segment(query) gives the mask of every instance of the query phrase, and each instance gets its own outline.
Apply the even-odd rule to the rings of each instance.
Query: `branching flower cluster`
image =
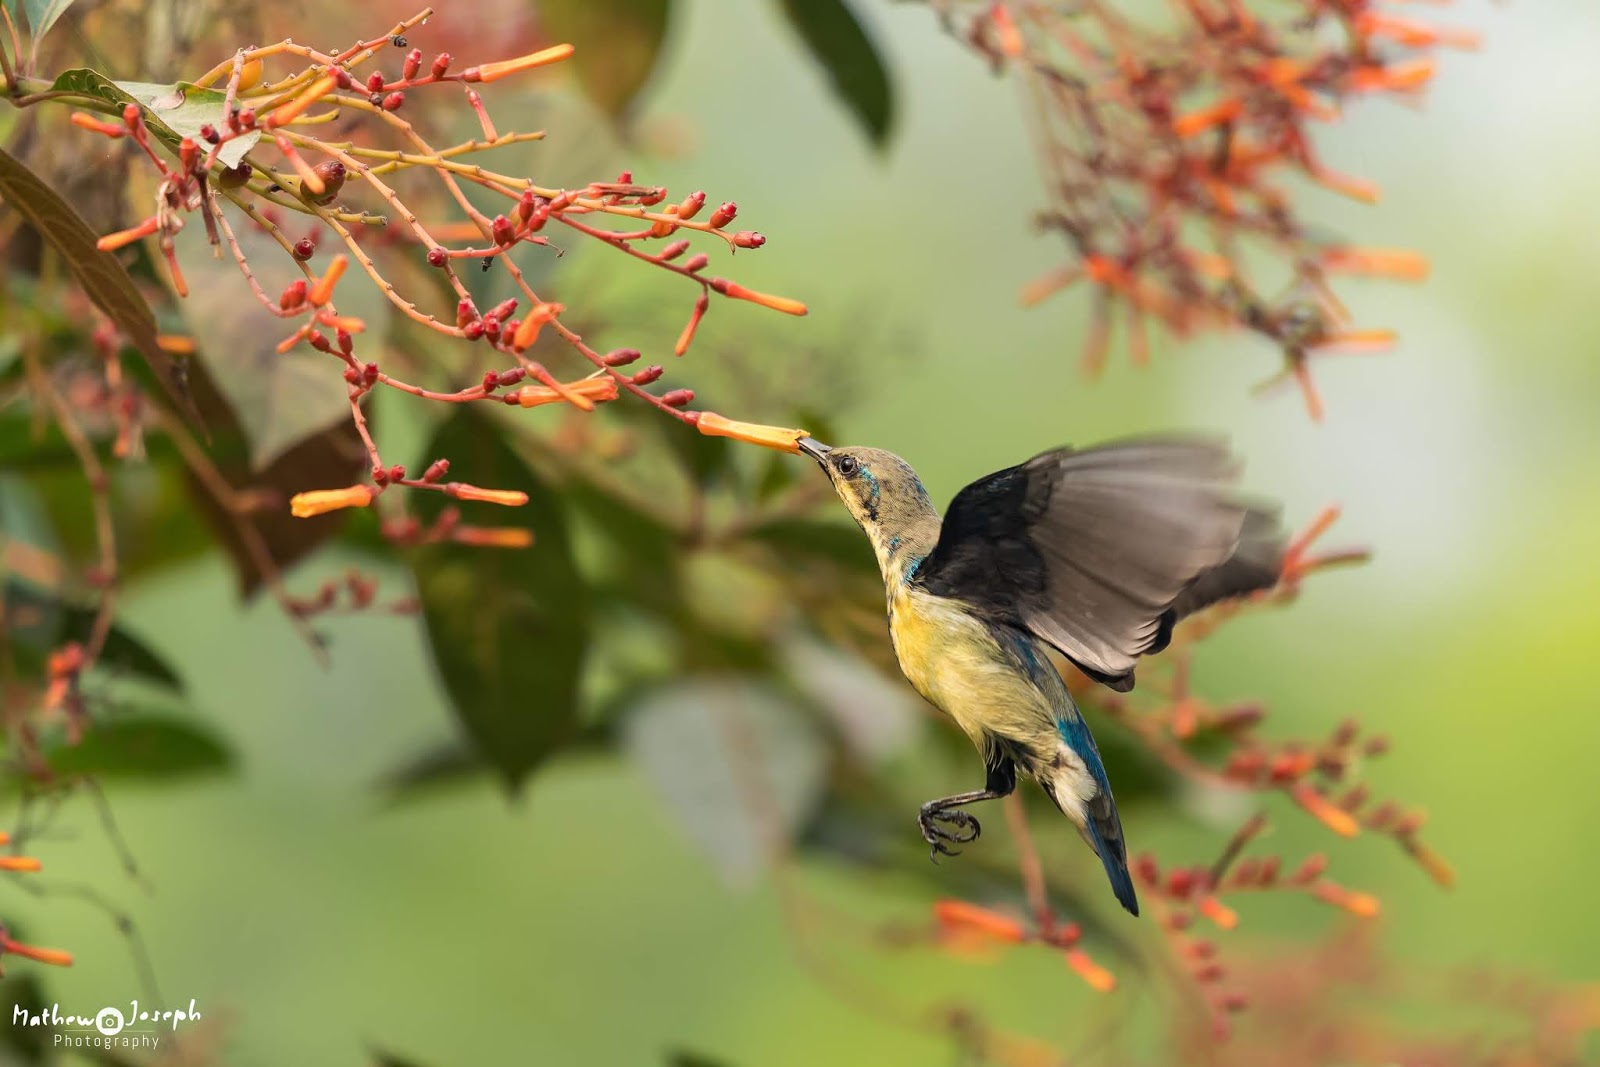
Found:
[[[498,131],[476,87],[557,63],[574,53],[571,45],[556,45],[518,58],[460,68],[448,53],[426,60],[420,48],[404,51],[398,78],[376,69],[362,79],[360,72],[388,49],[405,50],[407,30],[427,20],[426,10],[380,37],[331,55],[290,41],[240,51],[198,80],[198,87],[225,82],[219,121],[178,142],[173,166],[156,151],[141,104],[121,107],[119,125],[79,112],[74,124],[109,137],[130,136],[161,175],[156,212],[137,225],[99,240],[102,251],[155,239],[180,297],[188,291],[172,239],[190,214],[199,213],[213,249],[225,244],[261,306],[295,325],[278,348],[283,353],[303,342],[341,362],[353,419],[371,458],[371,482],[299,494],[292,503],[297,517],[368,505],[391,486],[441,492],[455,499],[515,506],[526,496],[444,479],[447,456],[416,478],[383,461],[361,411],[362,398],[379,386],[446,403],[485,401],[525,407],[562,402],[584,412],[625,392],[708,434],[741,434],[745,425],[690,408],[695,394],[684,388],[650,391],[665,373],[661,364],[624,371],[642,357],[637,348],[598,353],[561,320],[565,305],[540,298],[507,252],[525,245],[549,246],[548,228],[564,228],[684,279],[700,290],[673,350],[684,356],[715,295],[801,316],[805,305],[708,274],[709,254],[691,252],[691,236],[715,237],[730,249],[756,249],[766,242],[760,232],[730,229],[739,212],[732,200],[711,208],[699,190],[669,204],[667,188],[637,183],[630,172],[574,190],[548,188],[526,177],[498,173],[471,161],[477,153],[544,137],[542,133]],[[355,353],[365,322],[337,311],[334,291],[353,259],[402,314],[442,336],[487,347],[510,364],[459,390],[439,393],[393,376]],[[387,278],[366,248],[374,234],[413,247],[430,267],[440,271],[458,298],[452,318],[422,311]],[[409,93],[458,89],[481,125],[481,138],[438,149],[404,116]],[[226,202],[272,236],[306,275],[275,296],[263,290],[222,206]],[[424,221],[385,179],[399,171],[431,171],[466,218],[462,223]],[[547,328],[596,368],[587,378],[562,382],[527,352]],[[320,249],[312,239],[291,240],[280,223],[282,210],[309,215],[336,234],[347,250],[330,257],[319,274],[312,264]],[[521,294],[484,311],[477,306],[459,271],[504,269]],[[466,184],[503,196],[505,211],[492,216],[473,205]],[[310,65],[277,81],[263,83],[268,63],[286,60]],[[364,138],[334,141],[317,135],[322,126],[348,127],[353,119]],[[753,431],[758,442],[791,450],[798,433]],[[346,203],[359,188],[378,200],[378,210],[364,211]],[[367,134],[387,133],[405,146],[396,150],[367,144]]]
[[[1081,359],[1091,373],[1103,367],[1114,323],[1120,320],[1133,361],[1147,360],[1149,320],[1182,338],[1208,328],[1243,327],[1278,346],[1313,418],[1320,419],[1323,405],[1306,365],[1313,354],[1383,350],[1394,341],[1391,331],[1348,328],[1349,316],[1330,284],[1340,274],[1419,280],[1429,272],[1427,260],[1411,251],[1355,247],[1324,236],[1306,217],[1297,177],[1365,204],[1379,199],[1374,183],[1336,171],[1316,152],[1315,125],[1338,119],[1352,100],[1378,95],[1414,100],[1434,78],[1438,48],[1475,48],[1476,35],[1389,13],[1372,0],[1295,0],[1266,11],[1243,0],[1171,0],[1169,21],[1149,26],[1104,0],[972,3],[967,0],[929,0],[952,32],[1020,83],[1049,200],[1039,225],[1062,235],[1071,261],[1025,287],[1023,301],[1032,305],[1081,282],[1092,288],[1092,326]]]

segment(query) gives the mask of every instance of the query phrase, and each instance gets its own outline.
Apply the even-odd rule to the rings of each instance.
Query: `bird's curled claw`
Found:
[[[925,807],[919,812],[918,824],[925,841],[930,844],[930,859],[936,863],[939,855],[955,856],[960,853],[950,845],[965,845],[977,840],[981,833],[981,825],[975,817],[963,810],[951,808],[947,809]]]

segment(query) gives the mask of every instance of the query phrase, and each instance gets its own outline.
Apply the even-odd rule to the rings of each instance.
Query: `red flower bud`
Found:
[[[420,49],[412,49],[404,58],[402,70],[403,78],[408,80],[415,77],[420,69],[422,58],[422,53]]]
[[[714,228],[721,228],[733,221],[737,214],[737,206],[735,202],[729,201],[722,204],[714,210],[709,219],[709,224]]]
[[[702,208],[706,199],[706,194],[702,191],[697,191],[690,194],[678,205],[678,217],[685,220],[693,218]]]
[[[433,61],[430,74],[434,78],[440,78],[444,76],[447,71],[452,58],[449,53],[441,53]]]
[[[691,246],[688,240],[679,240],[667,245],[658,255],[658,259],[665,261],[670,261],[679,257]]]
[[[433,483],[446,475],[451,467],[448,459],[440,459],[433,462],[425,471],[421,479],[424,483]]]
[[[613,367],[628,365],[638,360],[642,354],[636,349],[617,349],[602,357],[602,361],[605,365]]]
[[[633,375],[631,379],[632,383],[641,386],[651,384],[658,380],[664,372],[664,368],[660,365],[651,365]]]
[[[427,261],[430,266],[437,268],[443,268],[447,263],[449,258],[445,249],[441,247],[436,246],[429,249],[426,256]],[[470,307],[470,303],[466,306]]]
[[[293,245],[293,254],[297,260],[303,261],[307,261],[314,255],[316,248],[315,242],[308,238],[302,238]]]
[[[704,269],[709,263],[709,259],[707,255],[702,252],[693,256],[684,264],[684,268],[689,272],[696,273]]]
[[[381,72],[374,71],[369,77],[366,83],[366,88],[369,93],[377,93],[382,91],[385,86],[385,80]]]
[[[765,244],[766,238],[758,232],[752,231],[740,231],[734,235],[733,241],[736,246],[742,248],[758,248]]]
[[[683,407],[694,401],[695,393],[690,389],[675,389],[668,392],[661,397],[663,403],[671,407]]]
[[[388,94],[383,98],[382,106],[385,110],[393,112],[399,109],[404,104],[404,92],[396,91]]]
[[[491,235],[496,244],[503,247],[512,244],[516,239],[515,229],[509,219],[504,214],[495,216],[491,226]]]

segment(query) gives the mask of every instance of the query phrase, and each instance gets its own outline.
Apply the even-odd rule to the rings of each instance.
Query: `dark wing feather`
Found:
[[[1241,501],[1232,490],[1238,469],[1222,442],[1206,438],[1173,437],[1127,440],[1084,451],[1057,449],[973,483],[958,494],[944,519],[939,541],[916,576],[930,592],[963,600],[991,617],[1024,627],[1053,645],[1093,676],[1119,689],[1130,688],[1136,657],[1164,648],[1176,619],[1215,601],[1272,585],[1282,551],[1273,513]]]

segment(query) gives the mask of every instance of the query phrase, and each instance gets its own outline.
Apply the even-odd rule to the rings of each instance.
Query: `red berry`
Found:
[[[437,268],[443,268],[447,263],[449,258],[444,248],[436,246],[429,249],[427,253],[427,261],[430,266]]]

